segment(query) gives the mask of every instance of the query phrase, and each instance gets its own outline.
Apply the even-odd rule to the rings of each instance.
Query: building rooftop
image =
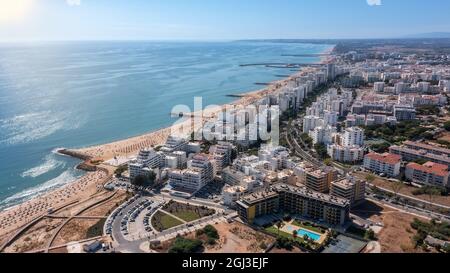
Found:
[[[248,204],[252,204],[257,203],[261,201],[270,198],[279,196],[277,192],[270,189],[266,189],[265,191],[256,192],[245,196],[241,200]]]
[[[443,154],[450,154],[450,149],[435,146],[423,143],[417,142],[407,141],[403,143],[406,146],[412,148],[420,148],[418,149],[428,150],[436,152]]]
[[[448,166],[432,162],[428,162],[423,165],[422,165],[415,163],[411,163],[407,165],[407,168],[413,169],[419,171],[439,176],[445,176],[449,175]]]
[[[275,191],[280,192],[288,192],[297,194],[307,198],[309,198],[325,202],[331,204],[339,206],[344,207],[350,204],[348,200],[341,198],[335,197],[330,195],[317,192],[301,187],[291,186],[293,185],[281,184],[277,184],[272,187]]]
[[[353,189],[354,185],[355,185],[355,181],[348,179],[343,179],[341,180],[335,181],[331,183],[333,185],[338,187],[342,189],[350,190]]]
[[[366,157],[372,160],[380,161],[381,162],[392,165],[400,163],[402,159],[402,157],[398,155],[387,153],[382,154],[374,153],[370,153],[366,155]]]
[[[416,155],[420,157],[425,157],[429,159],[432,159],[440,161],[450,165],[450,157],[449,157],[445,154],[439,155],[431,153],[430,153],[426,150],[418,150],[405,147],[397,146],[391,146],[390,149],[396,151],[411,154]]]
[[[232,187],[227,187],[222,190],[226,193],[234,194],[235,193],[244,193],[246,190],[246,188],[242,186],[230,186]]]

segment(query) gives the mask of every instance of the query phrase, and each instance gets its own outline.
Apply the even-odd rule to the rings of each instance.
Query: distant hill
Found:
[[[431,38],[450,38],[450,32],[435,32],[431,33],[425,33],[410,35],[409,35],[404,38],[426,38],[424,39]]]

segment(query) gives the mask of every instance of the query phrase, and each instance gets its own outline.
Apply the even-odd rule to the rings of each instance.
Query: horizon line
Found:
[[[354,41],[362,40],[360,41],[367,40],[449,40],[450,37],[422,37],[424,38],[416,37],[394,37],[384,38],[381,37],[377,38],[259,38],[237,39],[51,39],[21,40],[0,40],[0,44],[27,43],[47,43],[52,42],[56,43],[65,42],[234,42],[257,41],[326,41],[347,41],[356,40]]]

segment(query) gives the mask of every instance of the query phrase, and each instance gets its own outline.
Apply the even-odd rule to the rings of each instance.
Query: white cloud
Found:
[[[81,4],[81,0],[66,0],[66,3],[70,6],[80,6]]]
[[[367,0],[367,4],[371,6],[381,6],[382,4],[382,0]]]

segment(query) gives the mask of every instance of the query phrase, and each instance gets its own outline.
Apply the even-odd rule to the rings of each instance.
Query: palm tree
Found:
[[[427,194],[428,194],[429,200],[430,203],[433,203],[434,200],[436,196],[440,195],[441,193],[439,189],[433,187],[425,189]],[[430,211],[432,208],[432,204],[431,204],[430,205]]]
[[[365,177],[367,181],[367,182],[372,183],[376,178],[373,174],[369,174]]]
[[[404,183],[400,181],[398,182],[394,182],[391,184],[391,188],[393,191],[395,196],[393,196],[397,198],[399,193],[404,186]]]
[[[280,232],[280,230],[284,225],[285,224],[281,221],[279,221],[279,223],[278,221],[276,225],[278,229],[278,236]]]

